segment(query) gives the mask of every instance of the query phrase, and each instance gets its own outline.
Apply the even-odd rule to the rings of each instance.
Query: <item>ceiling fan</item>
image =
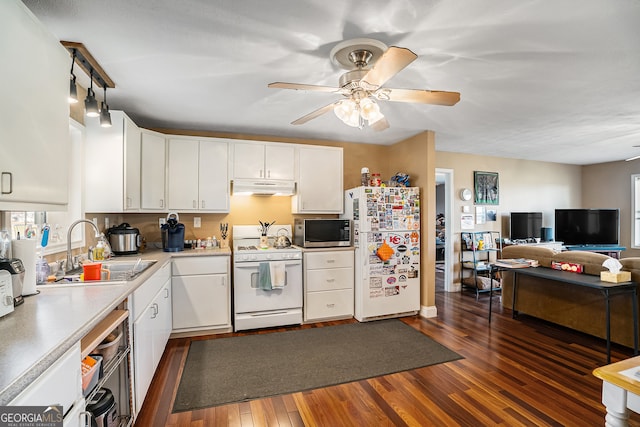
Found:
[[[270,83],[267,87],[274,88],[315,91],[342,94],[345,98],[322,107],[292,122],[295,125],[303,124],[323,114],[333,110],[337,117],[350,126],[364,128],[365,120],[374,131],[381,131],[389,127],[389,123],[381,112],[376,101],[408,102],[449,106],[455,105],[460,99],[460,94],[456,92],[435,91],[411,89],[395,89],[383,87],[386,82],[416,59],[417,55],[408,49],[394,46],[388,47],[378,40],[361,38],[341,42],[331,50],[330,56],[333,63],[349,70],[340,76],[339,87],[279,82]]]

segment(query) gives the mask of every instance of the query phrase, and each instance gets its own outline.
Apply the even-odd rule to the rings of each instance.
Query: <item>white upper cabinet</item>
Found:
[[[229,212],[228,142],[224,139],[210,138],[171,137],[168,143],[168,206],[170,210],[192,211]]]
[[[296,195],[292,197],[292,213],[298,214],[309,213],[327,214],[332,213],[343,213],[343,149],[335,147],[311,146],[297,145],[296,179],[298,187]]]
[[[286,180],[290,181],[294,180],[294,160],[295,152],[293,144],[266,143],[242,141],[243,142],[234,142],[232,147],[233,153],[233,179],[257,179]]]
[[[199,182],[200,210],[220,212],[229,212],[230,207],[229,194],[228,153],[228,141],[220,139],[208,139],[200,141],[199,162]]]
[[[3,36],[0,42],[0,55],[4,63],[0,70],[0,79],[2,83],[2,94],[0,98],[0,139],[3,148],[0,157],[0,210],[65,210],[68,202],[68,160],[70,155],[69,112],[68,98],[69,84],[70,55],[54,36],[42,26],[21,1],[0,1],[0,26]]]
[[[140,188],[141,176],[140,172],[141,160],[141,132],[139,127],[128,118],[124,122],[124,210],[139,210],[141,205],[141,197]]]
[[[140,209],[140,168],[141,132],[137,125],[123,112],[111,110],[112,126],[108,128],[101,127],[98,120],[90,118],[86,120],[85,143],[85,212],[111,212],[136,211]]]
[[[166,145],[165,136],[159,133],[143,129],[141,135],[141,210],[167,211],[165,188],[166,172]]]

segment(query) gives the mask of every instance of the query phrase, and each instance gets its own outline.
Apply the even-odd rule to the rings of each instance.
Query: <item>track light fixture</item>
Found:
[[[69,104],[73,104],[78,102],[77,91],[76,81],[76,77],[74,73],[74,68],[76,57],[76,51],[75,47],[72,51],[72,63],[70,73],[70,88],[68,100]]]
[[[103,102],[101,103],[100,118],[100,123],[102,127],[111,127],[112,125],[111,118],[109,110],[109,107],[107,103],[106,92],[107,94],[107,87],[106,85],[102,88],[104,89],[104,93]]]
[[[85,112],[88,117],[99,117],[99,112],[97,100],[95,98],[95,93],[93,90],[93,69],[91,69],[90,74],[90,87],[87,92],[87,96],[85,99]]]
[[[96,117],[100,116],[100,123],[103,127],[107,127],[111,126],[111,120],[109,108],[106,99],[106,92],[107,88],[115,88],[115,84],[109,77],[100,65],[82,43],[64,41],[60,42],[71,54],[73,58],[71,67],[70,86],[70,103],[74,94],[77,103],[77,94],[76,77],[74,73],[74,66],[76,62],[80,69],[88,75],[90,79],[90,86],[87,91],[87,95],[85,99],[85,112],[88,117]],[[104,99],[101,105],[100,111],[93,87],[94,81],[98,88],[102,87],[104,91]]]

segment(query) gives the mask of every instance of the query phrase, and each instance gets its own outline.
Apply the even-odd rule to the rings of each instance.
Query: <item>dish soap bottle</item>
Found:
[[[106,260],[110,259],[113,255],[112,249],[111,249],[110,245],[106,239],[104,233],[101,233],[98,239],[96,246],[93,251],[93,260],[96,261]]]
[[[36,262],[36,283],[39,284],[46,283],[48,279],[50,272],[50,268],[47,262],[43,257],[41,253],[40,253]]]

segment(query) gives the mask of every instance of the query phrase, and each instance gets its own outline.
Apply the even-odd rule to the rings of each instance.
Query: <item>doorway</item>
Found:
[[[453,284],[453,260],[452,239],[453,189],[453,169],[446,169],[436,168],[436,272],[436,276],[441,275],[443,283],[442,285],[444,292],[452,292],[455,290]]]

